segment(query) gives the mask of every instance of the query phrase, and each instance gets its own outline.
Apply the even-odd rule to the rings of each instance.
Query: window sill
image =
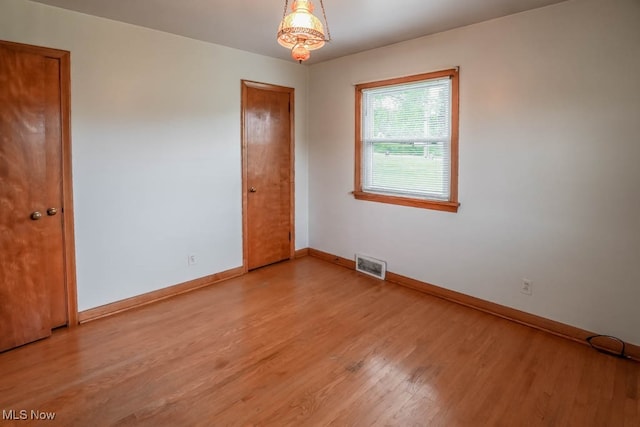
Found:
[[[392,196],[380,194],[370,193],[359,191],[354,191],[353,194],[355,199],[391,204],[442,211],[456,213],[460,204],[456,202],[429,200],[424,200],[415,198],[396,196]]]

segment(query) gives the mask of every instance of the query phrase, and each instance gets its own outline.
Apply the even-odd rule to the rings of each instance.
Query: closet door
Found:
[[[65,267],[62,204],[62,154],[60,60],[16,45],[2,43],[0,47],[0,325],[0,351],[14,347],[49,336],[52,328],[67,324],[67,295],[65,287]]]

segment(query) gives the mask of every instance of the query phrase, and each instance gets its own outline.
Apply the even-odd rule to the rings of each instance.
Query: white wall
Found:
[[[249,79],[296,88],[296,248],[308,247],[306,106],[307,102],[307,67],[156,31],[21,0],[3,0],[0,4],[0,39],[62,49],[71,51],[72,75],[72,131],[75,220],[79,309],[83,310],[225,270],[242,266],[241,189],[240,79]],[[187,255],[198,254],[198,265],[187,267]]]
[[[640,345],[640,4],[637,0],[575,0],[311,66],[309,125],[310,149],[310,246],[351,259],[357,251],[387,260],[390,271],[596,332],[614,335]],[[455,214],[355,200],[347,193],[353,189],[354,135],[354,84],[448,68],[460,65],[460,211]],[[520,294],[520,285],[523,277],[534,281],[533,296]]]

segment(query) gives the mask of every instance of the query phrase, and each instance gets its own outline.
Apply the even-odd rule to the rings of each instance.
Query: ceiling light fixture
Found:
[[[325,26],[327,31],[325,36],[322,22],[317,17],[313,15],[313,5],[311,0],[294,0],[291,7],[291,13],[287,15],[288,0],[285,0],[283,18],[279,26],[277,35],[278,43],[284,47],[291,50],[291,54],[293,58],[301,63],[310,58],[310,51],[318,49],[324,46],[325,42],[330,41],[330,35],[324,6],[322,0],[320,2]]]

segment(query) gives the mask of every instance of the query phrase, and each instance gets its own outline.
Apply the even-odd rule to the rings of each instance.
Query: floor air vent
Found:
[[[385,279],[386,269],[386,262],[377,259],[362,255],[356,253],[356,270],[361,272],[383,280]]]

